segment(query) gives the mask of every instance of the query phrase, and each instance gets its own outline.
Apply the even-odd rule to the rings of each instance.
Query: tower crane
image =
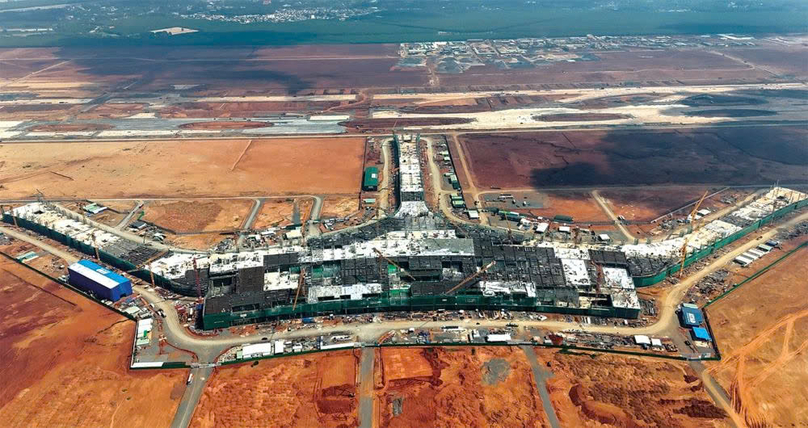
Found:
[[[300,270],[298,281],[298,285],[295,297],[293,304],[293,308],[292,311],[294,312],[295,309],[297,304],[300,293],[301,290],[304,284],[304,270],[301,266],[301,272]]]
[[[681,255],[680,268],[677,276],[679,277],[683,276],[684,266],[687,254],[687,246],[690,239],[690,234],[685,239],[684,243],[681,249]],[[695,223],[695,215],[708,193],[706,190],[694,207],[690,214],[688,215],[688,219]],[[691,234],[697,231],[700,223],[696,223],[691,233]]]
[[[476,278],[483,274],[491,268],[496,265],[496,260],[494,260],[477,272],[463,280],[447,292],[446,294],[450,294],[464,286]]]
[[[377,254],[379,258],[383,259],[389,263],[393,265],[400,270],[408,277],[414,281],[416,281],[416,278],[415,278],[399,265],[392,260],[385,256],[384,256],[382,252],[376,248],[372,248]]]

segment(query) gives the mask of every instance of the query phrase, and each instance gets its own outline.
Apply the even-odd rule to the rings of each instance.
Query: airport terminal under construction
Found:
[[[44,199],[3,212],[3,221],[33,230],[66,244],[141,279],[184,295],[204,297],[203,328],[214,329],[275,319],[331,314],[448,309],[502,309],[637,319],[642,310],[635,288],[650,285],[772,221],[808,204],[808,195],[776,186],[725,215],[664,240],[618,245],[608,243],[540,242],[523,235],[481,226],[452,224],[441,215],[430,210],[425,199],[424,141],[417,135],[395,135],[391,141],[398,174],[394,181],[399,203],[396,213],[359,226],[306,239],[301,236],[282,245],[236,252],[207,253],[183,251],[160,244],[136,241]]]

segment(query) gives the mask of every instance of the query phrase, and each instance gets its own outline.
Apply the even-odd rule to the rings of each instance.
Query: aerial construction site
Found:
[[[557,39],[522,39],[390,45],[268,48],[253,50],[199,48],[193,53],[139,47],[126,69],[111,59],[122,53],[90,55],[80,49],[0,49],[0,63],[14,65],[0,72],[0,286],[13,310],[0,323],[8,364],[2,369],[15,386],[0,395],[0,418],[12,424],[71,425],[408,427],[413,426],[740,426],[801,426],[808,415],[795,410],[805,391],[806,304],[798,299],[808,231],[808,143],[803,35],[750,38],[707,34],[702,37]],[[91,400],[76,379],[93,379],[110,391]],[[60,402],[53,412],[36,411],[49,400]],[[222,73],[200,73],[207,66]]]

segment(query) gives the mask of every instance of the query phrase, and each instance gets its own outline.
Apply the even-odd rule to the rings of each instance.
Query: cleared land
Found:
[[[762,275],[745,284],[708,308],[708,314],[722,354],[722,361],[709,364],[709,370],[728,393],[737,412],[744,418],[749,426],[801,426],[808,422],[808,409],[804,405],[808,400],[808,318],[808,300],[794,296],[805,296],[808,291],[808,246],[803,248]]]
[[[237,199],[239,200],[174,201],[155,201],[148,203],[145,207],[145,214],[142,219],[163,228],[179,233],[219,231],[226,231],[238,229],[244,220],[253,204],[252,200]]]
[[[703,195],[706,188],[694,187],[667,187],[663,189],[655,189],[607,190],[600,191],[601,195],[605,198],[615,214],[624,216],[628,221],[649,221],[697,200]]]
[[[607,354],[585,354],[565,353],[538,347],[536,351],[540,362],[549,364],[553,375],[547,382],[552,402],[562,426],[589,427],[613,426],[624,427],[704,427],[727,426],[725,412],[714,405],[695,372],[685,362],[620,356]]]
[[[595,222],[610,221],[609,217],[599,206],[590,193],[586,192],[561,191],[557,192],[548,192],[543,194],[544,198],[544,203],[542,208],[535,208],[526,211],[532,214],[546,218],[552,219],[555,215],[567,215],[572,217],[577,223],[586,222]]]
[[[209,381],[196,409],[191,423],[191,427],[237,426],[265,426],[270,422],[273,427],[342,427],[358,426],[358,406],[356,376],[358,357],[352,350],[259,361],[258,363],[246,363],[217,369]]]
[[[482,187],[522,188],[527,187],[635,185],[648,184],[769,184],[778,180],[789,183],[808,182],[808,130],[801,127],[778,127],[705,128],[674,130],[541,132],[510,134],[468,134],[459,136],[470,162],[475,184]]]
[[[321,213],[321,218],[337,218],[344,217],[359,210],[359,201],[357,195],[353,194],[354,195],[339,195],[329,196],[324,199],[323,205]]]
[[[529,363],[520,349],[507,347],[442,348],[381,348],[375,367],[376,398],[380,415],[379,427],[409,427],[418,426],[441,427],[483,427],[502,426],[539,427],[546,426],[546,420]]]
[[[365,138],[254,139],[248,148],[248,140],[209,140],[89,143],[53,144],[0,144],[0,156],[4,162],[0,175],[0,185],[6,198],[29,197],[39,189],[48,197],[116,198],[121,197],[241,196],[280,194],[342,194],[359,191]]]
[[[265,200],[253,223],[251,228],[257,230],[273,227],[284,227],[296,222],[300,222],[309,217],[313,202],[311,198],[298,198],[296,199],[269,199]],[[295,218],[296,211],[298,218]]]
[[[4,384],[0,391],[0,420],[8,427],[51,426],[169,426],[185,388],[186,370],[156,371],[129,371],[128,366],[135,325],[121,316],[3,257],[0,261],[0,291],[6,308],[0,318],[0,374]]]

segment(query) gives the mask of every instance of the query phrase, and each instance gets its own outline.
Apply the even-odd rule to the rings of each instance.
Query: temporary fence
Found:
[[[717,240],[711,244],[703,247],[692,253],[685,259],[684,266],[686,267],[711,254],[729,244],[757,230],[761,227],[798,209],[808,206],[808,198],[791,204],[781,208],[747,226],[740,230],[722,239]],[[677,263],[662,271],[651,276],[633,278],[635,287],[643,287],[653,285],[676,273],[680,270],[681,265]]]

